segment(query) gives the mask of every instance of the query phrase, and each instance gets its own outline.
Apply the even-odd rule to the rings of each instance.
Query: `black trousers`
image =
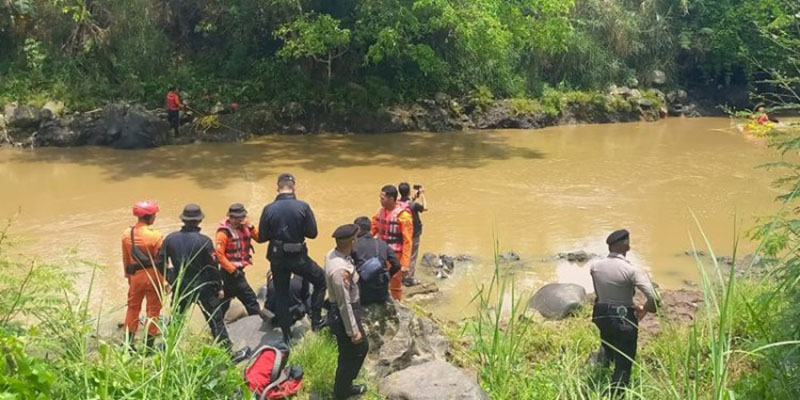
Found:
[[[200,288],[188,289],[183,293],[174,293],[173,304],[177,305],[177,313],[182,316],[185,315],[186,310],[194,303],[198,303],[211,331],[212,336],[230,351],[232,346],[230,340],[224,321],[224,312],[221,311],[222,307],[222,300],[218,299],[217,290],[211,285],[202,285]]]
[[[269,259],[277,296],[275,313],[286,340],[290,337],[291,320],[289,311],[290,301],[290,279],[292,274],[300,276],[313,286],[311,297],[311,313],[312,325],[321,322],[321,312],[326,290],[326,283],[323,270],[304,252],[293,255],[280,256],[274,255]]]
[[[359,307],[354,307],[357,324],[362,336],[362,340],[357,343],[353,343],[351,338],[347,334],[338,311],[334,305],[328,315],[328,323],[332,332],[335,336],[337,340],[338,352],[338,359],[334,387],[334,397],[337,399],[345,399],[351,396],[354,381],[363,365],[363,363],[369,350],[369,344],[361,322],[361,311]]]
[[[631,307],[618,308],[618,306],[600,303],[595,305],[592,320],[599,329],[603,348],[607,358],[614,363],[614,370],[612,378],[612,384],[616,388],[628,385],[630,378],[633,362],[636,356],[638,335],[638,321]]]
[[[230,306],[233,297],[239,299],[245,307],[247,314],[251,316],[259,313],[260,307],[255,293],[247,281],[243,270],[236,276],[225,271],[222,271],[225,297],[222,301],[221,312],[223,319]]]
[[[179,132],[180,120],[180,110],[167,110],[167,119],[170,126],[174,131],[174,137],[178,137]]]

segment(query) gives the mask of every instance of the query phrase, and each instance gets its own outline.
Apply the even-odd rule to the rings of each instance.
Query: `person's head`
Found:
[[[354,224],[359,227],[359,232],[358,237],[363,236],[369,234],[371,231],[371,222],[369,218],[365,216],[360,216],[354,220]]]
[[[611,233],[608,237],[606,241],[610,252],[625,255],[630,249],[630,236],[628,231],[624,229],[620,229]]]
[[[401,198],[406,198],[410,196],[410,192],[411,188],[409,184],[406,182],[401,182],[398,186],[398,188],[399,194]]]
[[[247,216],[247,211],[243,205],[239,203],[235,203],[230,206],[227,213],[228,218],[230,225],[234,228],[240,228]]]
[[[380,198],[381,206],[389,210],[394,209],[397,199],[398,195],[398,191],[396,187],[392,185],[386,185],[381,189]]]
[[[138,221],[149,225],[153,224],[159,209],[158,205],[153,201],[138,201],[134,206],[132,211],[134,215],[138,218]]]
[[[350,254],[351,252],[359,230],[358,226],[354,224],[347,224],[339,227],[333,232],[332,236],[336,242],[336,249],[345,254]]]
[[[762,112],[764,112],[765,108],[763,106],[759,106],[757,109],[757,111]]]
[[[176,92],[178,90],[178,86],[175,84],[170,84],[168,88],[169,91]]]
[[[179,217],[186,227],[197,227],[203,221],[204,215],[199,205],[191,203],[185,206],[182,212]]]
[[[277,184],[277,189],[279,193],[294,193],[295,189],[296,182],[295,178],[292,174],[288,173],[283,173],[278,177]]]

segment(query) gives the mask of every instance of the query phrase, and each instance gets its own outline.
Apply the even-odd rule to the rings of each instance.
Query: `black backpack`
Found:
[[[364,305],[384,302],[388,300],[389,290],[389,283],[390,277],[379,254],[379,242],[375,240],[377,256],[368,259],[356,266],[356,270],[359,275],[359,284],[361,304]]]

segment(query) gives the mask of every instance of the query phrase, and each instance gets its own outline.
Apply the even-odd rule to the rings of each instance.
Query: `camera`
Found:
[[[419,184],[415,184],[414,186],[413,184],[413,189],[416,190],[420,190],[422,187],[423,186]]]

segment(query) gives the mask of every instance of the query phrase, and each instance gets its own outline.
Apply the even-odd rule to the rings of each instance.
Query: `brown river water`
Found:
[[[735,222],[741,232],[754,224],[754,219],[778,209],[770,183],[775,174],[755,167],[779,156],[762,143],[746,139],[725,118],[671,119],[650,123],[563,126],[529,131],[522,130],[366,135],[268,136],[245,143],[194,144],[131,152],[92,147],[71,148],[0,149],[0,218],[20,211],[11,232],[24,241],[16,250],[42,259],[58,259],[69,249],[102,265],[91,302],[121,320],[127,286],[120,263],[120,241],[123,230],[134,222],[130,206],[139,199],[155,199],[162,209],[154,226],[166,234],[179,228],[178,214],[186,202],[198,202],[206,212],[205,232],[211,234],[231,202],[245,203],[256,221],[263,206],[275,197],[275,177],[284,170],[294,173],[298,180],[298,196],[310,203],[317,217],[321,236],[309,242],[311,256],[320,262],[334,243],[330,236],[335,227],[360,215],[373,215],[379,207],[379,187],[404,180],[425,185],[430,211],[424,214],[421,252],[471,255],[478,261],[438,283],[443,294],[423,305],[440,317],[455,320],[474,312],[470,300],[479,285],[488,281],[493,271],[493,250],[495,238],[501,251],[514,250],[526,264],[513,276],[518,289],[532,290],[552,281],[573,282],[592,288],[586,266],[550,259],[555,253],[578,250],[604,254],[604,239],[611,230],[624,227],[632,232],[632,260],[650,272],[651,278],[665,288],[679,288],[699,279],[694,259],[681,254],[703,240],[691,214],[695,213],[717,255],[731,255]],[[263,285],[267,264],[264,245],[256,245],[256,263],[247,276],[255,288]],[[754,244],[743,239],[739,255],[753,250]],[[78,289],[86,293],[86,278],[79,279]]]

